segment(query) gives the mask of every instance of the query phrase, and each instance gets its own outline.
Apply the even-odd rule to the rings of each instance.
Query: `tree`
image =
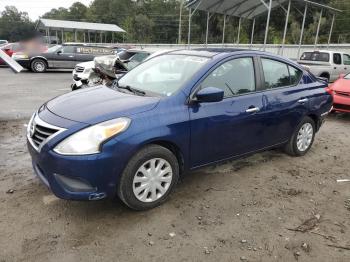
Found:
[[[33,37],[36,33],[34,23],[31,22],[26,12],[19,12],[16,7],[12,6],[6,6],[4,11],[1,13],[0,20],[0,39],[6,39],[12,42],[21,40],[25,40]]]

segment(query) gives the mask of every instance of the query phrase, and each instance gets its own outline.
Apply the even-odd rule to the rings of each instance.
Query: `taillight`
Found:
[[[325,88],[326,92],[330,94],[330,95],[334,95],[334,91],[329,87]]]

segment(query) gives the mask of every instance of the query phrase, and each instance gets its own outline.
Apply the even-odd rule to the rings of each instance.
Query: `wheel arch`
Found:
[[[143,145],[143,147],[151,145],[158,145],[163,147],[171,151],[176,157],[178,161],[180,170],[180,174],[181,176],[184,172],[185,170],[185,161],[184,156],[180,148],[175,143],[168,140],[159,139],[161,140],[156,140],[150,141],[147,143]]]
[[[317,115],[313,113],[309,114],[306,116],[309,117],[314,121],[316,129],[316,131],[318,131],[320,126],[320,117]]]

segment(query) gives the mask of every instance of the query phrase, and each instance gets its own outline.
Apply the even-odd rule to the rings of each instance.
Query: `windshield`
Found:
[[[200,57],[184,55],[165,55],[156,57],[145,62],[136,67],[119,80],[119,86],[128,86],[147,92],[155,93],[164,96],[170,96],[173,94],[203,66],[209,59],[204,57]]]
[[[329,53],[319,52],[304,52],[301,57],[300,60],[318,61],[321,62],[329,62],[330,58],[330,57]]]
[[[49,53],[53,53],[57,51],[61,48],[63,47],[60,45],[56,45],[52,47],[51,47],[46,51]]]

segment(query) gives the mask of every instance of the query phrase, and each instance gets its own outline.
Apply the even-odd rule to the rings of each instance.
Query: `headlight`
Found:
[[[130,124],[131,120],[127,118],[118,118],[116,119],[100,123],[90,127],[84,129],[70,136],[57,145],[54,149],[55,152],[64,155],[82,155],[99,153],[101,144],[108,139],[126,130]]]
[[[24,54],[16,54],[11,57],[15,60],[22,59],[27,59],[30,57],[28,55]]]

